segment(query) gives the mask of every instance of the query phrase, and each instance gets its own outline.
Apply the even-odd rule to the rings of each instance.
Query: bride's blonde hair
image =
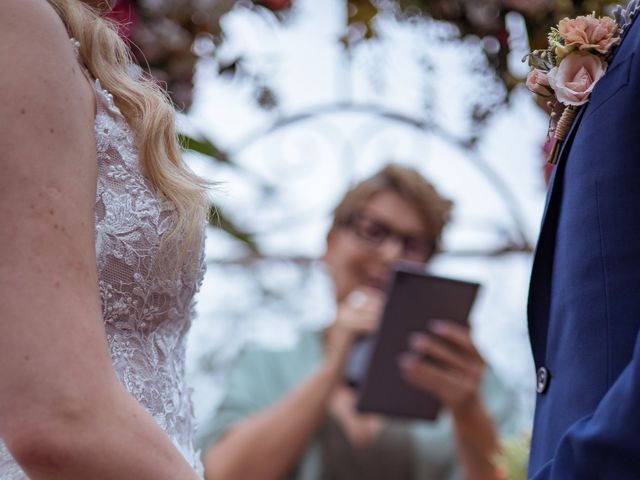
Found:
[[[121,39],[112,23],[104,19],[91,7],[78,0],[48,0],[63,21],[70,36],[79,41],[82,61],[93,77],[99,79],[102,86],[113,95],[115,102],[136,134],[140,163],[144,174],[158,192],[175,205],[177,215],[172,229],[163,239],[161,246],[175,244],[170,240],[181,239],[180,252],[170,252],[176,260],[178,269],[187,260],[196,260],[202,228],[208,211],[206,189],[209,183],[194,174],[183,161],[175,127],[175,111],[165,92],[149,77],[132,78],[130,73],[134,67],[134,62],[126,43]]]

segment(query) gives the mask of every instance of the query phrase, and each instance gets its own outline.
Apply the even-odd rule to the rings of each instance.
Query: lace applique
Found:
[[[25,480],[27,477],[13,460],[11,455],[1,440],[0,442],[0,478],[3,480]]]
[[[194,416],[189,391],[185,384],[185,344],[194,309],[193,297],[201,284],[204,273],[204,224],[199,252],[192,252],[200,261],[186,263],[176,279],[162,272],[171,271],[172,258],[158,248],[162,238],[171,227],[175,212],[173,205],[157,194],[141,172],[134,134],[108,92],[96,80],[94,84],[97,101],[95,127],[98,168],[95,210],[97,268],[105,331],[114,369],[122,384],[142,406],[146,408],[193,467],[202,474],[202,466],[192,444],[195,434]],[[22,480],[26,477],[12,460],[4,445],[0,441],[0,479]],[[168,247],[168,252],[180,249],[177,244]],[[79,52],[79,43],[72,39],[73,47]]]
[[[79,41],[74,38],[69,38],[70,42],[73,48],[77,58],[81,57],[80,56],[80,49],[81,45]]]
[[[100,101],[95,124],[99,163],[96,199],[96,249],[100,292],[107,338],[115,370],[126,389],[150,412],[193,466],[201,469],[192,445],[195,429],[189,389],[185,386],[185,343],[192,316],[193,297],[201,283],[204,272],[203,240],[197,253],[199,262],[187,262],[176,279],[167,275],[172,259],[167,257],[158,249],[161,239],[171,227],[175,212],[173,205],[157,195],[140,170],[134,134],[110,96],[96,79],[95,86]],[[168,248],[168,252],[178,250],[179,244]]]
[[[118,107],[114,103],[113,95],[102,87],[99,79],[95,79],[95,89],[101,96],[104,100],[110,112],[124,118]]]

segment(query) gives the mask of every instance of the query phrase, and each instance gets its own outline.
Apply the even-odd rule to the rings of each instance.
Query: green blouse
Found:
[[[253,345],[245,347],[229,372],[225,394],[217,410],[208,422],[200,425],[199,447],[204,449],[238,422],[275,404],[288,392],[305,380],[318,368],[324,358],[320,332],[303,332],[294,347],[283,350],[271,350]],[[456,480],[464,478],[458,461],[451,417],[443,410],[435,422],[420,421],[402,422],[413,444],[413,480]],[[518,411],[515,396],[497,377],[491,370],[487,369],[482,389],[485,404],[501,434],[514,434]],[[287,480],[324,480],[328,478],[322,466],[323,454],[320,432],[309,443],[304,455],[293,473],[289,476]]]

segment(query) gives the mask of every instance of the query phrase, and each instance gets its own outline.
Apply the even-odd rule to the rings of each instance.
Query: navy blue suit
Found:
[[[532,272],[528,310],[530,335],[535,363],[539,376],[529,477],[537,480],[606,479],[617,480],[640,479],[640,262],[640,19],[630,27],[607,73],[596,86],[589,103],[581,108],[561,153],[550,190]]]

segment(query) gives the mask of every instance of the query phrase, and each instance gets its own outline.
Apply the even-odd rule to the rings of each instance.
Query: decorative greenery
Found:
[[[227,153],[219,149],[218,147],[208,140],[202,139],[197,139],[193,137],[182,134],[179,137],[180,143],[185,150],[193,151],[212,158],[221,163],[231,163]]]
[[[529,457],[531,445],[531,437],[528,433],[518,436],[505,439],[502,443],[501,448],[501,452],[498,457],[496,462],[497,466],[498,477],[503,480],[526,480]]]
[[[253,235],[236,226],[233,221],[226,216],[219,208],[212,205],[209,210],[208,220],[211,225],[221,229],[245,245],[252,254],[259,254],[259,249]]]

